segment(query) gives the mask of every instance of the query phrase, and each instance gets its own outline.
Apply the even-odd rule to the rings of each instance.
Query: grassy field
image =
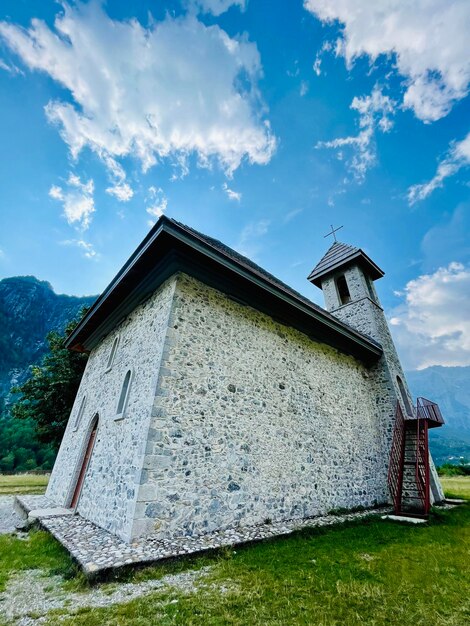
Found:
[[[104,608],[83,608],[74,614],[72,606],[50,615],[49,625],[60,623],[69,626],[142,626],[158,622],[163,625],[279,625],[352,626],[364,624],[378,626],[462,626],[470,621],[470,502],[455,509],[433,512],[428,526],[401,525],[375,518],[327,529],[306,530],[292,536],[206,556],[135,571],[120,579],[135,582],[161,577],[169,573],[210,566],[202,587],[190,594],[172,590],[154,592],[126,604],[117,604]],[[0,538],[0,585],[4,585],[14,572],[35,568],[64,575],[64,588],[87,591],[87,582],[75,570],[69,558],[57,543],[44,532],[34,531],[27,542],[7,535]],[[470,499],[470,478],[443,479],[448,494]],[[115,587],[115,583],[102,583],[102,589]]]
[[[20,474],[12,475],[4,475],[0,474],[0,495],[6,495],[11,494],[15,495],[26,494],[40,494],[44,493],[49,479],[49,475]]]
[[[440,480],[448,498],[465,498],[470,499],[470,477],[466,476],[454,476],[450,477],[440,477]]]

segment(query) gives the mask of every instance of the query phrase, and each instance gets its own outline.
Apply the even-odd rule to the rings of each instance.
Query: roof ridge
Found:
[[[346,322],[341,320],[326,309],[315,303],[311,299],[299,292],[270,272],[233,248],[212,236],[204,234],[191,226],[173,218],[166,218],[171,222],[198,237],[207,244],[213,246],[218,252],[226,255],[234,260],[242,263],[246,266],[248,270],[256,272],[261,278],[270,282],[303,302],[328,318],[345,326],[350,330],[365,337],[380,347],[380,345],[374,338],[367,334],[360,331]],[[353,254],[360,249],[341,242],[333,242],[347,247],[351,249]]]

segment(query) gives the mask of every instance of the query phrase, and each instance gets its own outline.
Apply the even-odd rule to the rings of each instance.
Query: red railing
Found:
[[[428,438],[428,422],[426,418],[418,417],[416,421],[417,426],[416,437],[416,465],[415,472],[417,489],[422,505],[423,511],[426,516],[429,513],[430,503],[430,472],[429,461]]]
[[[405,450],[405,419],[399,402],[397,402],[395,417],[395,422],[392,440],[388,476],[388,482],[390,493],[394,507],[395,513],[399,515],[401,508],[404,462]]]
[[[421,503],[420,508],[425,515],[429,514],[430,504],[430,470],[428,440],[428,429],[444,425],[444,420],[437,404],[421,397],[417,401],[417,405],[413,416],[404,416],[400,403],[397,402],[395,421],[390,456],[388,479],[389,488],[396,515],[400,514],[402,509],[403,485],[405,458],[405,453],[407,437],[412,433],[414,422],[416,423],[415,478],[418,499]]]
[[[416,411],[418,420],[420,419],[429,420],[429,426],[430,428],[444,425],[444,420],[438,405],[435,403],[420,396],[417,400],[417,407]]]

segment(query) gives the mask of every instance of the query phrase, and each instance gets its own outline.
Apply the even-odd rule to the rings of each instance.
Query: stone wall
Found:
[[[186,276],[179,276],[162,361],[162,368],[154,404],[146,456],[137,501],[133,537],[154,532],[163,537],[203,534],[210,531],[274,520],[309,517],[342,507],[369,506],[388,499],[387,480],[389,433],[387,398],[383,396],[384,382],[358,361],[275,321]]]
[[[401,378],[409,405],[414,406],[415,402],[412,398],[400,360],[393,341],[385,315],[380,303],[373,281],[367,278],[359,266],[353,265],[327,278],[321,283],[327,310],[342,321],[379,342],[383,349],[383,355],[379,363],[372,369],[372,373],[383,390],[382,397],[384,405],[383,410],[383,415],[389,429],[388,438],[391,442],[391,429],[393,424],[396,400],[400,400],[405,415],[407,412],[405,399],[402,394],[397,381],[397,375]],[[334,279],[340,274],[344,274],[347,282],[351,297],[351,302],[341,306]],[[442,500],[444,496],[432,458],[430,458],[432,500]]]
[[[130,537],[138,488],[146,449],[146,440],[160,367],[160,363],[176,281],[173,277],[163,285],[150,299],[140,305],[91,352],[52,474],[46,495],[59,504],[66,506],[70,504],[85,450],[93,417],[98,413],[99,419],[96,441],[77,509],[82,516],[125,539]],[[126,411],[122,420],[116,420],[116,410],[124,378],[129,369],[133,372]],[[119,340],[113,365],[110,371],[106,371],[108,359],[114,339],[119,335]],[[77,430],[74,424],[84,395],[86,395],[85,409]]]

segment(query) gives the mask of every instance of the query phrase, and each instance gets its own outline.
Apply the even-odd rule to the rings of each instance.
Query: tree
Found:
[[[30,377],[21,386],[11,389],[13,393],[19,394],[19,399],[11,406],[11,412],[14,418],[24,420],[31,420],[35,423],[38,439],[44,443],[51,443],[56,449],[62,438],[84,370],[87,359],[87,354],[69,351],[65,346],[66,338],[85,314],[87,309],[83,308],[78,319],[69,322],[63,334],[53,331],[47,335],[50,352],[43,359],[40,365],[32,366]]]
[[[14,467],[15,462],[15,458],[13,452],[11,451],[5,456],[1,459],[0,460],[0,471],[5,472],[12,471]]]

